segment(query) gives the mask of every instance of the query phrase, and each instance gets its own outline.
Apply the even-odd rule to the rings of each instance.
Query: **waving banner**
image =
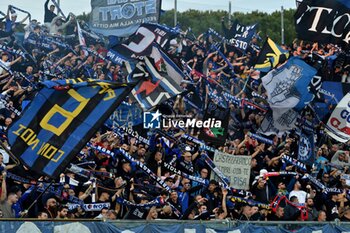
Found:
[[[270,71],[267,75],[262,78],[263,85],[267,92],[268,97],[268,101],[273,113],[273,120],[276,122],[282,119],[291,118],[285,115],[285,114],[292,110],[299,111],[315,97],[309,90],[309,85],[317,70],[315,69],[296,57],[291,57],[286,64],[279,68]]]
[[[283,55],[284,55],[286,60],[289,56],[289,52],[288,51],[283,49],[275,43],[272,39],[268,38],[267,38],[260,52],[255,65],[254,68],[262,72],[267,72],[274,68],[281,62]]]
[[[350,93],[347,93],[339,103],[332,113],[327,123],[327,126],[326,131],[329,136],[338,141],[343,143],[347,142],[350,138],[350,103],[349,105],[350,97]]]
[[[315,69],[308,65],[303,61],[294,57],[289,59],[287,63],[279,69],[274,70],[270,72],[262,78],[263,85],[267,92],[269,105],[275,112],[275,109],[283,109],[283,113],[287,111],[292,108],[296,108],[296,110],[300,110],[309,102],[314,98],[313,94],[308,92],[308,87],[313,77],[317,73]]]
[[[153,59],[145,57],[145,62],[139,62],[134,70],[128,77],[128,81],[133,82],[137,82],[140,78],[142,79],[132,91],[132,93],[135,98],[139,103],[143,110],[147,110],[161,103],[174,96],[179,94],[183,91],[180,86],[182,74],[180,70],[174,68],[174,66],[170,67],[170,59],[166,61],[165,56],[163,62],[165,66],[169,65],[169,68],[164,71],[159,71],[156,66]]]
[[[298,150],[298,160],[309,165],[311,165],[313,164],[315,160],[314,145],[314,134],[306,131],[307,130],[302,130],[299,141]]]
[[[113,128],[121,127],[122,126],[131,127],[138,124],[142,123],[142,109],[139,108],[136,104],[132,104],[122,103],[113,113],[105,123],[108,127]]]
[[[147,23],[140,25],[140,26],[135,33],[128,38],[128,40],[121,44],[118,44],[111,48],[109,52],[114,51],[114,55],[116,52],[118,55],[127,59],[134,58],[132,59],[138,58],[141,56],[150,56],[153,50],[153,44],[154,42],[163,47],[173,38],[177,36],[180,32],[176,29],[170,28],[164,25]]]
[[[230,29],[233,36],[233,37],[228,36],[227,38],[229,39],[242,36],[243,34],[247,34],[249,31],[253,31],[255,32],[257,24],[250,25],[246,26],[242,24],[236,19],[233,23],[233,24]]]
[[[210,122],[219,121],[220,124],[216,125],[211,124],[207,127],[205,127],[200,130],[199,139],[206,142],[210,142],[216,145],[222,146],[225,142],[227,136],[229,119],[230,109],[221,107],[214,103],[215,102],[210,101],[205,111],[203,121],[208,121]]]
[[[233,46],[243,51],[246,51],[249,46],[249,44],[256,32],[256,28],[257,24],[256,24],[248,26],[238,25],[237,24],[237,29],[236,34],[233,39],[232,37],[229,41]]]
[[[264,119],[259,129],[258,128],[258,133],[263,134],[267,136],[273,135],[277,135],[280,137],[286,132],[291,129],[296,127],[296,124],[299,114],[298,112],[292,109],[289,109],[289,110],[281,115],[276,119],[273,118],[273,116],[272,111],[270,111],[266,114]]]
[[[134,86],[130,84],[119,84],[103,81],[93,81],[77,83],[69,83],[69,80],[54,81],[43,82],[42,87],[31,103],[26,109],[22,117],[13,124],[9,130],[8,135],[9,141],[11,145],[11,150],[18,158],[24,164],[40,174],[45,174],[51,177],[57,177],[86,144],[94,134],[129,93]]]
[[[350,2],[347,0],[304,0],[299,6],[295,15],[295,22],[297,34],[299,39],[304,39],[310,41],[316,41],[322,43],[344,43],[349,44],[350,38],[350,19],[349,15],[350,11]]]
[[[151,23],[149,22],[157,23],[159,19],[160,8],[161,4],[161,0],[91,0],[91,6],[92,10],[90,19],[91,27],[95,32],[100,33],[106,36],[111,35],[121,37],[126,37],[130,35],[135,32],[138,27],[143,23]]]
[[[322,83],[322,87],[320,91],[321,95],[323,98],[319,100],[320,101],[315,103],[315,109],[318,116],[325,122],[328,120],[324,119],[330,114],[330,110],[332,109],[332,105],[337,105],[342,98],[348,93],[350,92],[350,84],[346,83],[330,81],[325,81]],[[322,101],[322,99],[323,99],[327,100],[326,101]]]

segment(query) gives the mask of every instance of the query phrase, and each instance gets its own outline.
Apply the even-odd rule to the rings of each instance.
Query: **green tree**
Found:
[[[86,22],[89,22],[90,21],[90,17],[91,13],[90,12],[88,13],[83,12],[83,14],[77,16],[77,19],[82,20]]]
[[[218,32],[223,34],[221,26],[221,20],[222,16],[227,16],[227,11],[207,11],[190,10],[183,12],[178,12],[177,16],[178,22],[183,30],[186,30],[190,26],[195,35],[198,35],[207,31],[208,28],[212,28]],[[258,31],[261,31],[260,36],[264,39],[267,35],[277,43],[281,43],[281,11],[276,11],[270,14],[258,11],[254,11],[249,13],[235,12],[232,16],[232,21],[236,19],[241,23],[245,25],[250,25],[258,22]],[[284,10],[285,43],[290,44],[296,36],[294,22],[294,17],[295,9]],[[169,26],[174,26],[174,9],[166,12],[161,16],[160,22]]]

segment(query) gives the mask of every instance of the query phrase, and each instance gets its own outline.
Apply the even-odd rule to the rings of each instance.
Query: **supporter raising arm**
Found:
[[[1,61],[2,65],[1,67],[0,65],[0,75],[4,74],[6,71],[2,66],[6,66],[7,69],[10,69],[12,65],[16,64],[16,63],[21,61],[22,59],[22,57],[20,56],[15,59],[11,61],[7,61],[9,60],[9,54],[7,52],[3,52],[1,56]]]
[[[9,5],[8,8],[6,17],[5,28],[5,32],[8,32],[13,33],[18,25],[22,24],[28,19],[30,15],[28,13],[27,15],[24,19],[18,22],[16,22],[17,18],[17,13],[11,9],[11,5]],[[10,17],[10,11],[11,13],[11,20]]]
[[[48,4],[50,0],[46,0],[45,4],[44,5],[45,14],[44,17],[44,23],[51,23],[54,17],[55,18],[58,15],[54,13],[55,7],[55,5],[51,4],[49,8],[48,5]]]
[[[64,17],[62,16],[56,16],[52,21],[51,23],[46,23],[46,24],[49,28],[49,33],[53,35],[56,34],[58,34],[59,30],[63,30],[71,23],[72,23],[75,18],[74,17],[70,17],[68,21],[64,23],[63,22]]]
[[[6,173],[4,170],[2,173],[1,191],[1,195],[0,200],[2,202],[6,200],[7,194],[6,179]]]
[[[224,188],[222,188],[222,206],[218,208],[215,208],[213,211],[215,215],[215,219],[225,219],[227,216],[228,211],[227,213],[226,199],[228,192],[228,190]]]

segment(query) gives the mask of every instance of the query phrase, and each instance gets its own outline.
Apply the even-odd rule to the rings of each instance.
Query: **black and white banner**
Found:
[[[159,19],[159,15],[161,4],[161,0],[91,0],[91,9],[92,9],[90,21],[91,27],[95,32],[100,33],[106,36],[111,35],[121,37],[126,37],[130,35],[135,32],[138,27],[143,23],[157,23]]]
[[[284,156],[283,154],[282,159],[285,163],[290,164],[298,168],[303,171],[307,171],[307,168],[305,164],[292,157],[285,155]]]
[[[134,34],[130,35],[128,39],[122,43],[114,46],[109,50],[110,55],[107,57],[113,57],[113,55],[120,61],[127,59],[136,59],[142,56],[150,56],[153,51],[153,47],[154,43],[158,44],[161,48],[162,47],[166,46],[170,40],[176,37],[179,33],[179,28],[171,28],[164,25],[157,24],[151,23],[145,23],[140,25],[137,29]]]
[[[110,208],[110,203],[108,202],[104,203],[97,203],[85,204],[82,206],[85,211],[90,211],[88,212],[95,211],[100,211],[104,208]],[[82,205],[77,204],[73,204],[69,203],[68,205],[68,209],[71,210],[72,210]]]
[[[343,97],[343,98],[338,104],[336,108],[333,111],[329,119],[328,119],[326,131],[329,136],[338,141],[344,143],[350,140],[350,120],[349,116],[350,110],[350,103],[349,105],[350,97],[350,92]]]
[[[238,24],[236,26],[236,33],[235,37],[230,39],[229,41],[232,45],[241,50],[246,51],[249,46],[249,44],[254,35],[255,35],[256,29],[257,24],[252,25],[248,26],[245,26]]]
[[[295,15],[295,22],[298,38],[311,41],[316,41],[322,43],[335,43],[340,44],[344,43],[349,44],[350,38],[350,19],[349,15],[350,11],[350,1],[346,0],[304,0],[299,6]]]

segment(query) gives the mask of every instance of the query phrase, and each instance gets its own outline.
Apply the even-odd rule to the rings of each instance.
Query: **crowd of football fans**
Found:
[[[104,127],[90,140],[90,144],[111,150],[121,147],[135,159],[143,163],[171,188],[171,192],[164,191],[152,178],[121,156],[111,156],[87,145],[72,163],[87,163],[82,167],[96,174],[96,188],[90,179],[68,170],[61,177],[65,182],[55,181],[54,189],[44,189],[52,180],[34,174],[25,166],[18,164],[3,149],[0,158],[1,182],[0,209],[2,218],[36,217],[40,219],[54,218],[61,219],[86,218],[109,219],[196,219],[200,220],[219,219],[228,219],[248,221],[284,220],[331,221],[338,219],[350,221],[349,196],[347,192],[350,182],[344,175],[349,174],[349,147],[347,143],[339,144],[325,135],[322,123],[316,121],[313,112],[306,111],[305,116],[315,123],[316,147],[316,161],[313,167],[307,166],[306,172],[295,166],[283,162],[283,154],[297,158],[299,135],[295,129],[281,137],[270,136],[274,145],[268,145],[249,136],[248,132],[256,133],[265,117],[261,110],[230,104],[230,117],[227,140],[223,146],[209,145],[234,156],[239,155],[251,156],[250,195],[243,196],[221,187],[220,183],[210,178],[211,170],[203,161],[201,156],[204,151],[191,142],[187,142],[188,146],[180,147],[180,140],[175,140],[169,146],[162,143],[163,133],[151,132],[150,146],[127,134],[116,134],[115,130]],[[66,18],[55,15],[55,5],[48,6],[49,0],[45,4],[45,18],[43,24],[27,17],[20,22],[16,13],[11,7],[0,21],[0,43],[1,47],[0,82],[1,97],[0,110],[0,123],[2,142],[7,144],[6,136],[11,123],[18,118],[23,109],[34,97],[38,82],[69,78],[94,79],[126,82],[127,73],[123,67],[106,60],[107,43],[97,36],[88,39],[88,47],[97,53],[85,53],[79,44],[75,16],[71,14]],[[182,87],[200,97],[202,105],[209,99],[206,87],[207,82],[215,89],[227,90],[236,97],[247,98],[254,103],[267,107],[266,95],[259,78],[259,73],[252,68],[262,43],[258,35],[251,40],[250,48],[244,53],[226,42],[221,50],[233,67],[233,71],[217,51],[210,50],[213,38],[204,34],[196,37],[189,32],[183,32],[181,36],[171,41],[166,50],[174,60],[188,70],[192,80],[182,83]],[[350,83],[350,76],[346,52],[336,45],[328,44],[308,43],[295,40],[292,44],[281,46],[290,51],[290,56],[297,56],[318,68],[323,80]],[[202,106],[194,107],[179,96],[170,107],[174,113],[199,119],[203,117]],[[207,180],[208,187],[174,173],[164,167],[164,161],[173,160],[176,168],[188,174]],[[86,211],[83,205],[73,208],[69,207],[72,196],[86,204],[110,202],[110,206],[97,211]],[[167,128],[163,130],[166,134],[178,139],[185,133],[197,138],[198,131],[190,129]],[[307,174],[314,177],[327,188],[336,188],[344,191],[340,193],[325,192],[306,179]],[[277,195],[286,196],[289,202],[282,201],[273,211],[262,204],[271,204]],[[292,176],[280,176],[267,178],[263,173],[280,171],[297,172]],[[24,38],[20,39],[17,33],[24,30]],[[155,206],[146,204],[155,200],[159,200]],[[70,180],[80,181],[78,185],[71,184]],[[329,102],[329,111],[336,106]],[[213,153],[207,150],[209,157],[213,158]],[[41,43],[43,37],[51,39]],[[60,190],[59,195],[51,190]],[[34,202],[41,193],[40,199]]]

